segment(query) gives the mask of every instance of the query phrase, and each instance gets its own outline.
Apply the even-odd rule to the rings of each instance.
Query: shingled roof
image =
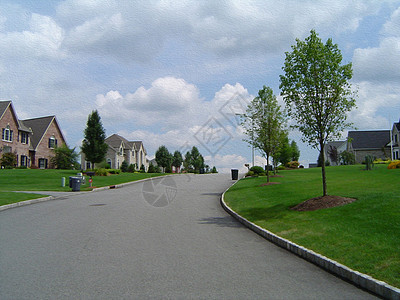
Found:
[[[114,134],[107,138],[106,138],[105,142],[112,148],[116,149],[117,150],[120,146],[122,141],[124,144],[125,149],[134,150],[134,145],[123,137],[117,134]]]
[[[13,114],[18,125],[18,129],[22,131],[28,132],[32,132],[31,128],[27,127],[21,120],[19,120],[17,116],[11,101],[0,101],[0,119],[2,118],[8,107],[11,107],[11,111]]]
[[[11,101],[0,101],[0,119],[2,118],[6,110],[11,103]]]
[[[47,130],[51,123],[55,118],[55,116],[47,116],[45,117],[36,118],[32,119],[24,120],[21,122],[27,127],[31,128],[33,132],[32,136],[31,137],[31,145],[34,151],[40,142]]]
[[[374,131],[348,131],[348,137],[352,139],[352,147],[354,150],[369,149],[381,149],[386,146],[390,143],[390,130],[378,130]]]

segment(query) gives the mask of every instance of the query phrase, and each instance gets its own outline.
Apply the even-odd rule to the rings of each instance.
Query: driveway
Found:
[[[349,284],[267,241],[238,223],[220,207],[219,198],[222,192],[232,184],[229,174],[209,175],[180,175],[129,185],[119,189],[62,196],[57,200],[11,209],[0,212],[0,299],[7,299],[220,299],[375,299],[371,295]]]

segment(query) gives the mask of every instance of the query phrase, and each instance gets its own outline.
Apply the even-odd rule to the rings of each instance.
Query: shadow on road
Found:
[[[227,217],[213,217],[203,218],[199,220],[199,224],[210,224],[217,225],[221,227],[228,227],[237,228],[242,227],[242,225],[231,217],[229,216],[225,216]]]

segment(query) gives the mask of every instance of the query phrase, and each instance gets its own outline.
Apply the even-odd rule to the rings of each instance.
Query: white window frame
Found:
[[[13,131],[9,129],[11,128],[10,127],[8,124],[4,129],[3,127],[2,134],[2,139],[3,141],[12,142],[13,135]]]

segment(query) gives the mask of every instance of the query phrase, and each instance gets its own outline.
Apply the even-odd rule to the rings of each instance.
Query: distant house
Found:
[[[355,154],[355,163],[362,163],[367,155],[371,155],[375,159],[381,158],[382,159],[387,159],[391,157],[390,136],[390,130],[377,130],[373,131],[348,131],[348,139],[347,150]]]
[[[330,165],[334,166],[340,164],[340,159],[339,157],[340,153],[341,153],[347,149],[347,141],[330,141],[332,142],[328,142],[325,146],[325,151],[324,155],[325,157],[325,161],[329,161]],[[337,157],[335,162],[333,158],[336,156],[332,153],[336,153]]]
[[[2,138],[0,142],[0,154],[10,152],[16,153],[17,161],[16,166],[20,166],[46,168],[51,168],[50,161],[51,157],[54,156],[53,151],[57,145],[61,145],[66,142],[55,116],[51,116],[25,120],[19,120],[11,101],[0,101],[0,126],[2,133]]]
[[[113,134],[104,141],[108,144],[108,150],[105,159],[111,168],[119,169],[123,161],[126,161],[128,165],[135,164],[137,170],[139,170],[142,165],[144,166],[146,171],[148,170],[148,166],[149,164],[146,158],[147,153],[141,141],[129,141],[123,137],[117,134]],[[93,167],[90,162],[86,161],[84,154],[82,152],[82,159],[81,157],[82,166],[85,170]]]
[[[400,118],[398,123],[394,123],[392,129],[391,133],[392,133],[391,145],[392,151],[392,159],[396,159],[396,160],[400,159]]]

